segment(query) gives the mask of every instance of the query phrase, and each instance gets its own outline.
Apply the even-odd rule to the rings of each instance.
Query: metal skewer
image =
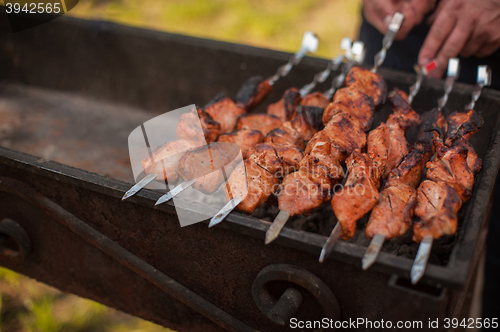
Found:
[[[157,178],[158,174],[149,174],[137,183],[126,192],[122,199],[123,200],[124,200],[134,195],[150,183]]]
[[[361,63],[364,59],[365,52],[364,49],[364,43],[360,42],[354,42],[351,51],[351,56],[348,58],[349,62],[345,63],[342,69],[342,73],[333,79],[332,83],[332,87],[324,93],[324,94],[327,99],[331,99],[336,91],[343,85],[345,78],[347,74],[354,65]],[[272,224],[266,233],[265,243],[268,244],[275,240],[279,235],[290,216],[287,211],[281,210],[274,220]],[[340,228],[334,233],[340,235]]]
[[[279,67],[276,74],[267,79],[268,82],[271,86],[275,84],[281,77],[285,77],[295,65],[299,64],[303,58],[307,53],[315,53],[318,47],[319,41],[318,37],[311,31],[307,31],[304,35],[302,41],[300,49],[296,53],[290,57],[289,62]]]
[[[341,88],[344,83],[346,75],[347,75],[354,65],[363,63],[365,54],[364,43],[359,41],[352,43],[351,52],[351,57],[346,57],[348,61],[342,68],[342,72],[337,77],[333,78],[331,88],[323,93],[326,98],[330,100],[338,89]]]
[[[430,236],[425,236],[422,240],[419,246],[418,252],[410,272],[412,284],[416,284],[424,275],[425,271],[432,247],[433,242],[433,238]],[[445,81],[445,95],[438,100],[438,109],[441,111],[447,103],[449,95],[453,88],[455,82],[459,75],[460,66],[459,59],[455,58],[450,58],[448,64],[447,77]]]
[[[404,19],[404,15],[400,12],[396,12],[392,18],[387,32],[384,36],[382,44],[383,44],[383,48],[375,55],[374,66],[371,71],[375,73],[385,60],[388,50],[392,45],[395,36],[399,30]],[[325,258],[330,254],[341,235],[341,226],[338,221],[322,248],[319,259],[320,263],[324,262]]]
[[[386,58],[387,52],[392,45],[395,37],[401,26],[404,19],[404,15],[400,12],[396,12],[393,16],[389,25],[388,30],[384,36],[382,43],[383,47],[375,56],[374,61],[374,67],[372,68],[372,72],[376,72],[378,68],[382,65]]]
[[[289,62],[279,67],[276,74],[267,79],[268,83],[272,86],[277,82],[279,78],[284,77],[288,74],[295,65],[299,64],[307,53],[315,53],[318,47],[319,41],[318,37],[312,32],[309,31],[304,34],[300,48],[295,54],[291,56]],[[150,183],[157,178],[158,174],[150,174],[137,183],[126,192],[122,199],[122,201],[136,194]],[[168,194],[162,196],[159,201],[157,201],[156,205],[163,203],[171,199],[194,183],[194,181],[187,185],[183,185],[181,184],[173,189],[173,190],[177,189],[171,197],[167,196]]]
[[[155,206],[159,205],[166,202],[170,200],[191,186],[195,183],[196,179],[190,179],[192,180],[185,181],[180,184],[165,194],[160,197],[155,204]]]
[[[332,71],[336,71],[341,66],[345,59],[350,57],[352,53],[351,51],[352,43],[351,39],[347,38],[343,38],[341,42],[341,49],[345,50],[345,55],[339,55],[329,62],[327,68],[319,73],[315,74],[314,78],[312,82],[303,86],[300,90],[301,97],[303,97],[310,93],[316,86],[319,83],[323,83],[329,76]]]
[[[375,234],[370,243],[362,259],[362,269],[367,270],[375,262],[381,251],[383,243],[385,242],[385,236],[380,234]],[[417,78],[415,83],[409,88],[409,97],[408,95],[409,104],[411,105],[414,98],[418,93],[425,78],[430,72],[437,68],[436,62],[437,61],[433,60],[428,63],[422,67],[415,65],[414,68],[417,74]]]
[[[343,64],[345,59],[351,60],[354,58],[359,60],[364,58],[364,44],[361,42],[352,43],[351,39],[347,38],[343,38],[341,44],[341,48],[345,51],[345,55],[340,55],[330,61],[326,69],[316,74],[312,82],[303,86],[300,90],[301,97],[303,97],[312,91],[313,88],[319,83],[323,83],[328,77],[332,71],[336,71]],[[211,220],[208,227],[212,227],[223,221],[227,216],[242,200],[234,198],[229,201]],[[281,211],[281,216],[279,220],[282,220],[283,224],[284,225],[289,217],[287,213],[286,218],[283,211]],[[283,226],[278,229],[278,225],[274,222],[273,232],[277,231],[276,236],[280,233],[279,232]],[[272,242],[275,238],[269,237],[266,232],[266,244]],[[336,77],[345,76],[348,71]],[[333,90],[332,95],[337,87],[337,86],[332,87]],[[344,78],[339,81],[342,86]],[[330,97],[325,94],[326,98],[330,100]],[[339,80],[334,79],[334,83]]]
[[[485,65],[480,65],[482,66],[478,66],[477,81],[477,82],[472,93],[472,99],[470,103],[465,106],[465,110],[470,110],[474,109],[475,105],[475,104],[479,98],[482,92],[483,87],[488,86],[490,86],[491,82],[491,77],[492,73],[490,67]]]
[[[451,58],[448,62],[447,77],[445,81],[445,93],[438,101],[438,110],[442,110],[446,104],[455,82],[458,77],[460,69],[460,64],[458,58]]]

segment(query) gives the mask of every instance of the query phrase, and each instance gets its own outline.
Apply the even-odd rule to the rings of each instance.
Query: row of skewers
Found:
[[[178,139],[159,148],[142,161],[146,176],[123,197],[128,198],[154,179],[171,181],[184,180],[179,185],[159,199],[157,204],[164,203],[189,186],[209,194],[223,185],[228,202],[210,221],[210,227],[219,223],[235,208],[249,214],[276,194],[280,212],[266,234],[266,245],[275,239],[290,216],[309,213],[329,200],[338,222],[320,254],[320,262],[328,255],[339,237],[345,240],[354,236],[357,220],[372,211],[364,233],[372,241],[363,260],[363,268],[367,268],[375,261],[384,240],[403,235],[410,227],[413,214],[421,219],[414,224],[414,241],[422,242],[412,272],[412,281],[416,282],[423,274],[429,253],[431,239],[456,232],[456,214],[460,206],[470,195],[474,176],[480,169],[480,161],[466,139],[481,127],[482,120],[477,112],[453,113],[445,120],[441,114],[459,70],[456,60],[450,64],[444,97],[440,99],[438,109],[428,112],[422,119],[410,106],[422,83],[424,76],[435,65],[431,62],[420,71],[408,97],[397,88],[388,95],[385,80],[375,72],[381,64],[403,19],[402,15],[395,14],[372,71],[354,65],[354,55],[362,59],[362,45],[356,42],[352,47],[343,41],[347,54],[334,59],[325,70],[315,75],[313,82],[300,89],[289,88],[279,101],[268,106],[266,114],[246,114],[265,97],[279,77],[285,76],[307,51],[314,51],[313,35],[305,36],[301,50],[270,79],[252,78],[243,85],[234,101],[226,97],[217,97],[204,108],[182,116],[177,129]],[[385,103],[387,95],[393,111],[387,121],[370,131],[375,110]],[[317,83],[324,82],[329,74],[342,66],[342,74],[335,78],[329,91],[310,93]],[[420,125],[421,129],[417,141],[410,150],[404,134],[407,128]],[[348,176],[341,192],[332,189],[344,179],[343,166],[347,166]],[[465,155],[467,169],[453,166],[459,156]],[[240,148],[244,162],[235,165],[234,158]],[[427,180],[419,183],[427,166]]]

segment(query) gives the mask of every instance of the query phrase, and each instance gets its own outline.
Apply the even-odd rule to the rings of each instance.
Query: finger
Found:
[[[420,65],[423,65],[432,59],[434,59],[437,53],[442,47],[455,25],[457,19],[455,14],[451,14],[449,10],[442,10],[436,19],[429,32],[419,53],[418,61]]]
[[[405,1],[402,5],[398,10],[402,12],[405,16],[403,23],[396,37],[397,41],[398,40],[404,39],[409,32],[417,25],[421,23],[425,15],[433,6],[434,1],[411,0],[409,1]]]
[[[378,30],[382,33],[385,34],[387,31],[391,18],[395,11],[395,9],[392,1],[388,0],[384,0],[378,1],[371,0],[369,1],[365,1],[365,5],[363,10],[366,20]]]
[[[500,43],[499,42],[496,42],[492,43],[487,43],[478,50],[474,55],[480,58],[488,56],[495,52],[495,51],[499,49],[500,45]]]
[[[443,0],[439,2],[437,7],[436,9],[427,20],[426,24],[430,26],[434,23],[435,19],[440,13],[447,2],[447,0]]]
[[[474,32],[469,38],[469,39],[460,53],[460,56],[467,58],[476,54],[479,50],[485,46],[485,40],[479,37],[475,36]]]
[[[429,76],[437,78],[441,77],[446,69],[447,68],[448,60],[457,56],[461,51],[465,45],[472,33],[471,23],[467,22],[462,24],[458,24],[452,32],[441,49],[436,59],[438,67],[435,71],[431,72]]]

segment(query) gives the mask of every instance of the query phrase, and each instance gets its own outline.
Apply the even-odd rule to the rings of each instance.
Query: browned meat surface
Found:
[[[390,104],[395,116],[398,116],[402,118],[407,127],[420,125],[421,121],[420,117],[412,108],[408,101],[408,98],[405,92],[397,88],[394,88],[389,95],[389,100]]]
[[[322,131],[330,140],[333,149],[340,151],[344,157],[341,161],[342,162],[351,154],[354,149],[363,149],[366,145],[366,134],[362,126],[355,120],[345,113],[339,113],[332,118]]]
[[[178,172],[180,177],[184,180],[188,180],[198,178],[216,171],[229,164],[236,159],[240,152],[239,146],[232,143],[211,143],[208,145],[187,151],[179,161],[179,165]]]
[[[143,169],[146,174],[158,174],[157,180],[168,180],[169,183],[175,183],[178,179],[177,168],[178,170],[179,161],[184,155],[185,151],[195,148],[200,147],[200,144],[192,141],[184,140],[178,140],[169,142],[152,151],[151,156],[144,158],[141,162]]]
[[[483,123],[482,117],[474,111],[463,112],[456,112],[449,115],[447,119],[447,131],[446,146],[440,138],[435,138],[436,154],[434,159],[427,163],[427,180],[422,183],[418,189],[417,204],[415,213],[420,219],[414,226],[414,241],[419,242],[427,235],[437,239],[444,235],[454,235],[457,228],[457,215],[462,203],[470,198],[474,181],[474,175],[481,170],[481,161],[467,140],[471,135],[479,130]]]
[[[282,166],[276,176],[280,178],[292,172],[294,172],[298,169],[298,165],[304,157],[304,151],[296,146],[288,145],[284,145],[282,146],[275,146],[276,155],[278,156],[279,160],[281,160]]]
[[[379,107],[384,104],[387,97],[387,86],[382,76],[378,74],[374,73],[367,69],[357,66],[352,68],[346,77],[345,82],[345,87],[354,87],[358,89],[365,94],[371,97],[373,101],[375,107]]]
[[[190,140],[198,142],[207,142],[207,143],[216,141],[220,133],[221,127],[219,123],[213,120],[213,118],[206,112],[198,109],[197,112],[190,112],[182,115],[177,126],[176,132],[178,139]]]
[[[398,178],[404,183],[412,187],[416,188],[420,182],[424,171],[426,162],[431,158],[434,153],[434,149],[431,142],[427,144],[421,143],[417,144],[419,145],[414,145],[411,150],[397,168],[394,168],[389,174],[388,179]]]
[[[385,187],[380,193],[380,197],[373,209],[371,213],[365,231],[366,238],[372,239],[376,234],[384,235],[386,239],[390,239],[396,237],[404,235],[410,227],[416,201],[416,189],[407,185],[398,179],[395,179],[388,182]]]
[[[467,159],[467,164],[474,176],[482,169],[482,161],[477,155],[474,149],[470,143],[464,138],[459,137],[455,141],[453,145],[457,145],[462,147],[468,150]]]
[[[238,106],[247,110],[248,111],[252,109],[261,102],[264,97],[272,90],[272,86],[270,85],[268,81],[259,76],[254,76],[249,79],[245,82],[237,93],[236,98],[236,102]]]
[[[268,199],[270,195],[276,191],[279,182],[275,176],[259,166],[252,161],[247,159],[244,162],[246,172],[243,173],[241,163],[232,173],[228,180],[229,187],[230,187],[232,197],[239,196],[246,192],[246,184],[248,189],[248,193],[242,202],[237,207],[240,211],[250,214],[258,207],[262,205]]]
[[[367,154],[361,153],[359,149],[355,149],[346,162],[348,169],[349,175],[343,188],[335,193],[331,201],[331,203],[334,213],[342,227],[342,231],[341,238],[345,240],[352,238],[354,236],[356,228],[356,222],[373,208],[379,199],[378,188],[380,184],[379,179],[373,171],[372,160]]]
[[[372,98],[359,90],[356,86],[339,89],[334,95],[332,103],[328,105],[323,114],[323,124],[327,124],[331,120],[334,115],[341,113],[347,113],[354,119],[358,121],[365,131],[372,127],[374,108]]]
[[[409,152],[405,157],[398,167],[393,169],[389,174],[388,178],[391,179],[398,178],[404,183],[414,188],[418,186],[421,181],[426,162],[431,158],[435,151],[433,143],[433,139],[441,134],[442,134],[442,129],[446,121],[439,110],[435,109],[425,114],[427,115],[423,121],[419,136]]]
[[[298,171],[290,174],[286,176],[280,186],[278,200],[280,209],[288,212],[291,216],[299,214],[308,214],[314,209],[318,207],[330,198],[331,184],[328,174],[328,170],[319,164],[313,171],[301,167]]]
[[[269,173],[274,174],[281,170],[281,165],[282,167],[281,161],[276,152],[275,147],[271,144],[265,143],[255,145],[249,152],[249,155],[248,159],[261,167],[269,172]]]
[[[233,132],[226,134],[219,135],[218,142],[224,142],[233,143],[237,144],[240,148],[244,159],[248,158],[249,150],[257,144],[262,143],[264,139],[264,135],[260,131],[254,130],[245,129],[243,130],[233,131]]]
[[[265,143],[273,144],[274,146],[283,145],[281,146],[290,145],[296,146],[302,149],[305,148],[304,142],[301,138],[299,133],[293,128],[291,123],[292,122],[288,121],[283,123],[281,127],[273,130],[267,135],[265,139]]]
[[[330,102],[324,95],[323,93],[319,92],[313,92],[303,97],[299,105],[309,106],[313,106],[321,108],[326,109]]]
[[[221,186],[227,179],[230,175],[234,168],[236,160],[227,165],[222,169],[215,170],[214,172],[204,175],[196,179],[196,180],[192,186],[194,188],[205,194],[211,194],[218,190]]]
[[[397,120],[401,118],[396,118],[391,115],[387,123],[382,123],[368,134],[367,145],[367,152],[372,159],[377,170],[381,178],[387,177],[391,170],[398,166],[409,151],[409,145],[405,137],[405,128],[402,128]]]
[[[316,165],[320,165],[328,170],[330,178],[336,183],[341,181],[344,176],[341,164],[345,159],[342,154],[337,149],[333,148],[329,138],[325,133],[321,131],[316,134],[309,142],[305,151],[305,156],[299,165],[300,168],[310,169]]]
[[[213,142],[217,141],[217,139],[221,132],[221,125],[217,122],[206,112],[202,110],[198,109],[197,111],[201,124],[204,136],[207,143]]]
[[[272,130],[281,126],[283,122],[277,117],[272,115],[266,114],[247,114],[240,117],[237,122],[236,129],[239,130],[248,129],[261,131],[260,132],[265,136]]]
[[[276,116],[283,121],[288,121],[292,119],[295,115],[295,108],[299,103],[301,99],[300,94],[298,89],[294,88],[288,88],[285,92],[282,98],[277,102],[268,106],[267,111],[268,114]]]
[[[457,228],[457,213],[462,203],[459,196],[454,189],[443,182],[436,182],[427,180],[422,182],[417,191],[417,205],[415,209],[415,215],[421,219],[414,223],[414,232],[413,241],[420,242],[425,236],[430,236],[437,239],[444,235],[451,235],[455,233]]]
[[[455,189],[462,201],[466,201],[471,196],[474,179],[474,175],[472,170],[470,170],[467,162],[468,150],[467,148],[459,143],[454,143],[452,147],[446,147],[439,138],[436,138],[434,142],[436,147],[436,154],[434,159],[426,164],[427,170],[426,175],[428,179],[437,182],[443,182]]]
[[[248,159],[252,161],[272,174],[274,174],[278,177],[284,176],[290,172],[296,170],[298,163],[303,159],[303,150],[292,145],[279,145],[277,146],[267,143],[257,145],[249,151],[249,155]]]
[[[296,107],[296,115],[291,121],[291,126],[298,132],[301,139],[305,141],[309,141],[313,135],[324,128],[322,121],[322,118],[324,109],[319,107],[311,106],[302,106],[300,105]]]
[[[447,117],[447,124],[448,126],[446,136],[446,145],[450,146],[456,138],[462,137],[467,140],[475,133],[480,130],[480,129],[484,123],[484,119],[477,111],[473,110],[469,110],[468,112],[455,112],[451,114]]]
[[[211,117],[221,125],[221,133],[228,133],[234,130],[237,120],[241,115],[246,114],[245,109],[239,107],[230,99],[222,95],[219,95],[214,98],[214,100],[207,105],[204,109]]]

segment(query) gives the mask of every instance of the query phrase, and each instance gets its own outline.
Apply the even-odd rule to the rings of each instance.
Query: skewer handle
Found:
[[[352,53],[351,49],[352,41],[348,38],[343,38],[341,44],[341,48],[345,51],[345,55],[340,55],[338,56],[328,63],[328,65],[326,69],[316,74],[312,82],[303,86],[300,90],[301,97],[303,97],[311,92],[318,83],[323,83],[328,77],[332,71],[336,71],[340,67],[344,60],[344,59],[349,57]]]
[[[458,58],[451,58],[448,63],[447,76],[445,83],[445,92],[443,96],[438,101],[438,109],[441,111],[447,103],[449,96],[453,88],[454,84],[457,79],[459,75],[460,69],[460,63]]]
[[[337,222],[337,223],[331,233],[324,245],[320,254],[319,261],[321,263],[323,263],[325,259],[329,256],[335,245],[340,237],[342,230],[341,224]]]
[[[395,37],[401,26],[404,19],[404,15],[400,12],[396,12],[392,18],[388,28],[388,30],[384,36],[382,43],[383,47],[375,56],[374,63],[374,67],[372,68],[372,72],[376,72],[377,70],[382,64],[385,60],[387,53],[388,49],[391,47]]]
[[[279,235],[290,216],[288,212],[283,210],[281,210],[266,233],[265,244],[268,244],[275,240]]]
[[[481,65],[483,66],[478,66],[477,78],[477,82],[472,93],[472,99],[470,103],[465,106],[465,110],[470,110],[474,109],[475,105],[475,104],[479,98],[482,92],[483,87],[488,86],[490,86],[491,82],[491,77],[492,73],[490,67],[485,65]]]
[[[385,240],[385,236],[384,235],[376,234],[372,239],[369,246],[366,251],[364,256],[362,260],[362,266],[363,270],[367,270],[376,260],[378,256],[380,253],[382,247]]]
[[[126,192],[122,199],[123,200],[124,200],[134,195],[145,187],[150,183],[157,178],[158,174],[149,174],[137,183]]]
[[[421,241],[415,260],[411,269],[411,280],[412,284],[416,284],[424,275],[427,264],[430,254],[433,242],[433,237],[427,236]]]
[[[352,67],[357,64],[361,64],[364,60],[365,51],[363,42],[355,42],[352,47],[352,57],[346,57],[349,61],[343,65],[341,74],[333,78],[332,85],[330,89],[324,92],[325,97],[331,100],[337,89],[339,89],[344,83],[345,77]]]
[[[437,68],[437,63],[435,60],[431,60],[431,61],[424,65],[425,66],[414,65],[414,69],[417,74],[417,78],[415,83],[411,86],[410,85],[408,98],[410,105],[411,105],[415,97],[418,93],[425,78],[430,72]]]
[[[279,67],[276,74],[267,79],[268,83],[272,86],[277,82],[279,78],[284,77],[289,73],[293,66],[299,64],[300,62],[307,53],[315,53],[317,50],[319,42],[318,38],[313,32],[307,31],[304,35],[300,49],[293,55],[289,59],[288,63]]]
[[[158,200],[155,204],[155,206],[162,204],[170,200],[191,186],[195,183],[196,179],[192,179],[192,180],[185,181],[180,184],[158,199]]]

